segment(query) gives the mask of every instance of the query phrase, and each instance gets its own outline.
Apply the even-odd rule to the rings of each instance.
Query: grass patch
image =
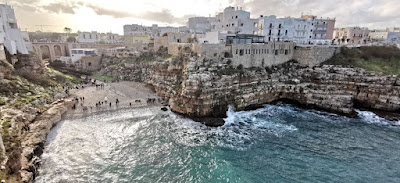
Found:
[[[382,46],[372,46],[374,47],[369,47],[351,48],[353,49],[346,48],[342,48],[342,52],[336,55],[327,61],[322,64],[329,65],[339,65],[356,67],[366,69],[364,70],[382,73],[385,75],[395,75],[400,76],[400,51],[397,47],[389,46],[386,47]]]
[[[0,98],[0,106],[3,105],[5,105],[6,104],[5,100],[1,97]]]
[[[116,78],[109,76],[105,76],[98,73],[94,73],[92,76],[92,78],[94,78],[101,81],[108,81],[106,82],[115,81],[116,79]]]
[[[8,134],[9,132],[9,128],[11,128],[11,123],[7,121],[3,121],[5,122],[2,122],[2,127],[5,134]]]

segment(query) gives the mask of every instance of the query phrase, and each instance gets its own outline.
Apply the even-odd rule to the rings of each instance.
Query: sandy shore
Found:
[[[93,86],[86,85],[83,89],[76,89],[70,90],[71,95],[79,98],[79,103],[77,103],[75,110],[71,110],[69,113],[81,114],[82,112],[87,113],[94,113],[111,110],[116,110],[125,108],[129,108],[148,107],[156,105],[162,105],[159,101],[159,97],[156,96],[155,92],[152,91],[143,84],[134,82],[125,82],[111,83],[104,83],[104,88]],[[155,99],[155,103],[146,103],[149,98]],[[96,103],[103,102],[103,104],[96,107]],[[116,105],[116,102],[117,98],[120,104]],[[82,110],[85,107],[87,107],[87,111]],[[81,97],[85,99],[84,100],[80,100]],[[105,102],[105,98],[107,98],[107,103]]]

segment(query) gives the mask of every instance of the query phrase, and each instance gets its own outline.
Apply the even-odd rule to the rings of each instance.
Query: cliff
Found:
[[[70,86],[79,81],[78,79],[72,77],[61,73],[45,66],[35,54],[28,55],[18,55],[16,65],[11,65],[7,60],[1,60],[0,67],[0,122],[2,126],[0,129],[0,179],[9,182],[30,182],[34,179],[36,162],[34,157],[40,155],[39,150],[42,146],[51,127],[59,120],[61,115],[70,103],[59,100],[67,96],[61,86]],[[36,114],[40,110],[47,111],[42,115]],[[25,131],[28,124],[31,129],[29,131]]]
[[[124,67],[126,63],[113,65],[111,69],[107,68],[102,70],[103,74],[115,76],[122,74],[124,79],[139,81],[153,85],[158,95],[169,99],[171,110],[193,118],[202,118],[204,123],[211,126],[223,125],[223,121],[209,119],[225,117],[229,105],[233,105],[238,110],[252,109],[274,101],[283,100],[297,103],[306,107],[318,109],[349,116],[356,116],[355,109],[360,108],[396,113],[400,113],[400,80],[394,76],[382,76],[362,69],[327,65],[312,68],[304,67],[295,62],[290,62],[269,68],[256,68],[244,69],[240,67],[234,68],[229,61],[223,61],[213,58],[202,58],[181,55],[168,61],[154,62],[143,64],[130,63],[130,67]]]

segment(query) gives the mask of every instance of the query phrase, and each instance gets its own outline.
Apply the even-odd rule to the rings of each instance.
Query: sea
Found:
[[[368,111],[358,111],[358,118],[352,118],[311,110],[300,109],[287,104],[280,103],[275,105],[266,105],[258,110],[237,112],[230,106],[224,126],[216,128],[208,127],[169,111],[165,112],[156,107],[112,111],[78,117],[65,117],[49,134],[41,160],[41,166],[35,182],[42,183],[88,183],[176,182],[188,183],[193,182],[209,183],[232,182],[248,183],[281,182],[324,182],[369,182],[400,183],[400,122],[389,122]]]

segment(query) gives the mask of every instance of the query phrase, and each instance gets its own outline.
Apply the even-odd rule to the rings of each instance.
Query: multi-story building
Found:
[[[93,31],[91,32],[78,32],[78,40],[77,38],[78,43],[99,43],[101,41],[101,37],[100,33],[96,32],[97,31]]]
[[[368,35],[368,40],[372,42],[383,42],[387,40],[388,32],[389,31],[383,30],[371,30]]]
[[[156,24],[154,24],[151,26],[145,26],[134,24],[130,24],[132,25],[124,25],[124,36],[126,36],[139,35],[137,36],[149,35],[154,38],[154,37],[158,37],[162,36],[167,33],[187,33],[189,32],[189,28],[185,27],[160,27]]]
[[[273,15],[266,17],[261,16],[259,19],[259,28],[258,35],[266,37],[266,41],[292,41],[298,44],[311,44],[313,37],[313,29],[314,29],[312,21],[308,19],[296,18],[286,17],[288,18],[277,18]]]
[[[326,41],[331,42],[334,33],[336,20],[334,19],[326,18],[322,18],[322,17],[318,19],[316,16],[310,15],[302,15],[301,18],[308,19],[312,20],[313,21],[312,25],[314,26],[313,33],[313,40],[314,44],[318,44],[326,42]]]
[[[4,4],[0,4],[0,44],[2,43],[9,53],[13,55],[19,53],[24,54],[28,54],[28,50],[26,45],[22,34],[20,29],[18,28],[17,21],[14,11],[9,5]]]
[[[91,31],[93,32],[78,32],[78,36],[77,41],[80,43],[93,43],[108,44],[112,44],[121,43],[120,38],[121,37],[117,34],[107,33],[99,33],[95,31]]]
[[[211,23],[216,21],[216,18],[214,17],[191,17],[193,18],[189,18],[187,25],[191,33],[198,33],[203,34],[211,31]]]
[[[369,38],[369,32],[368,28],[354,27],[350,27],[346,28],[343,28],[335,29],[334,33],[334,37],[333,41],[337,44],[346,45],[356,45],[365,44],[369,41],[368,36]]]
[[[245,11],[240,8],[228,7],[224,9],[224,11],[218,14],[215,21],[211,23],[212,29],[211,27],[211,31],[215,31],[222,32],[237,34],[251,34],[256,35],[258,31],[258,19],[251,19],[250,16],[250,12]]]

